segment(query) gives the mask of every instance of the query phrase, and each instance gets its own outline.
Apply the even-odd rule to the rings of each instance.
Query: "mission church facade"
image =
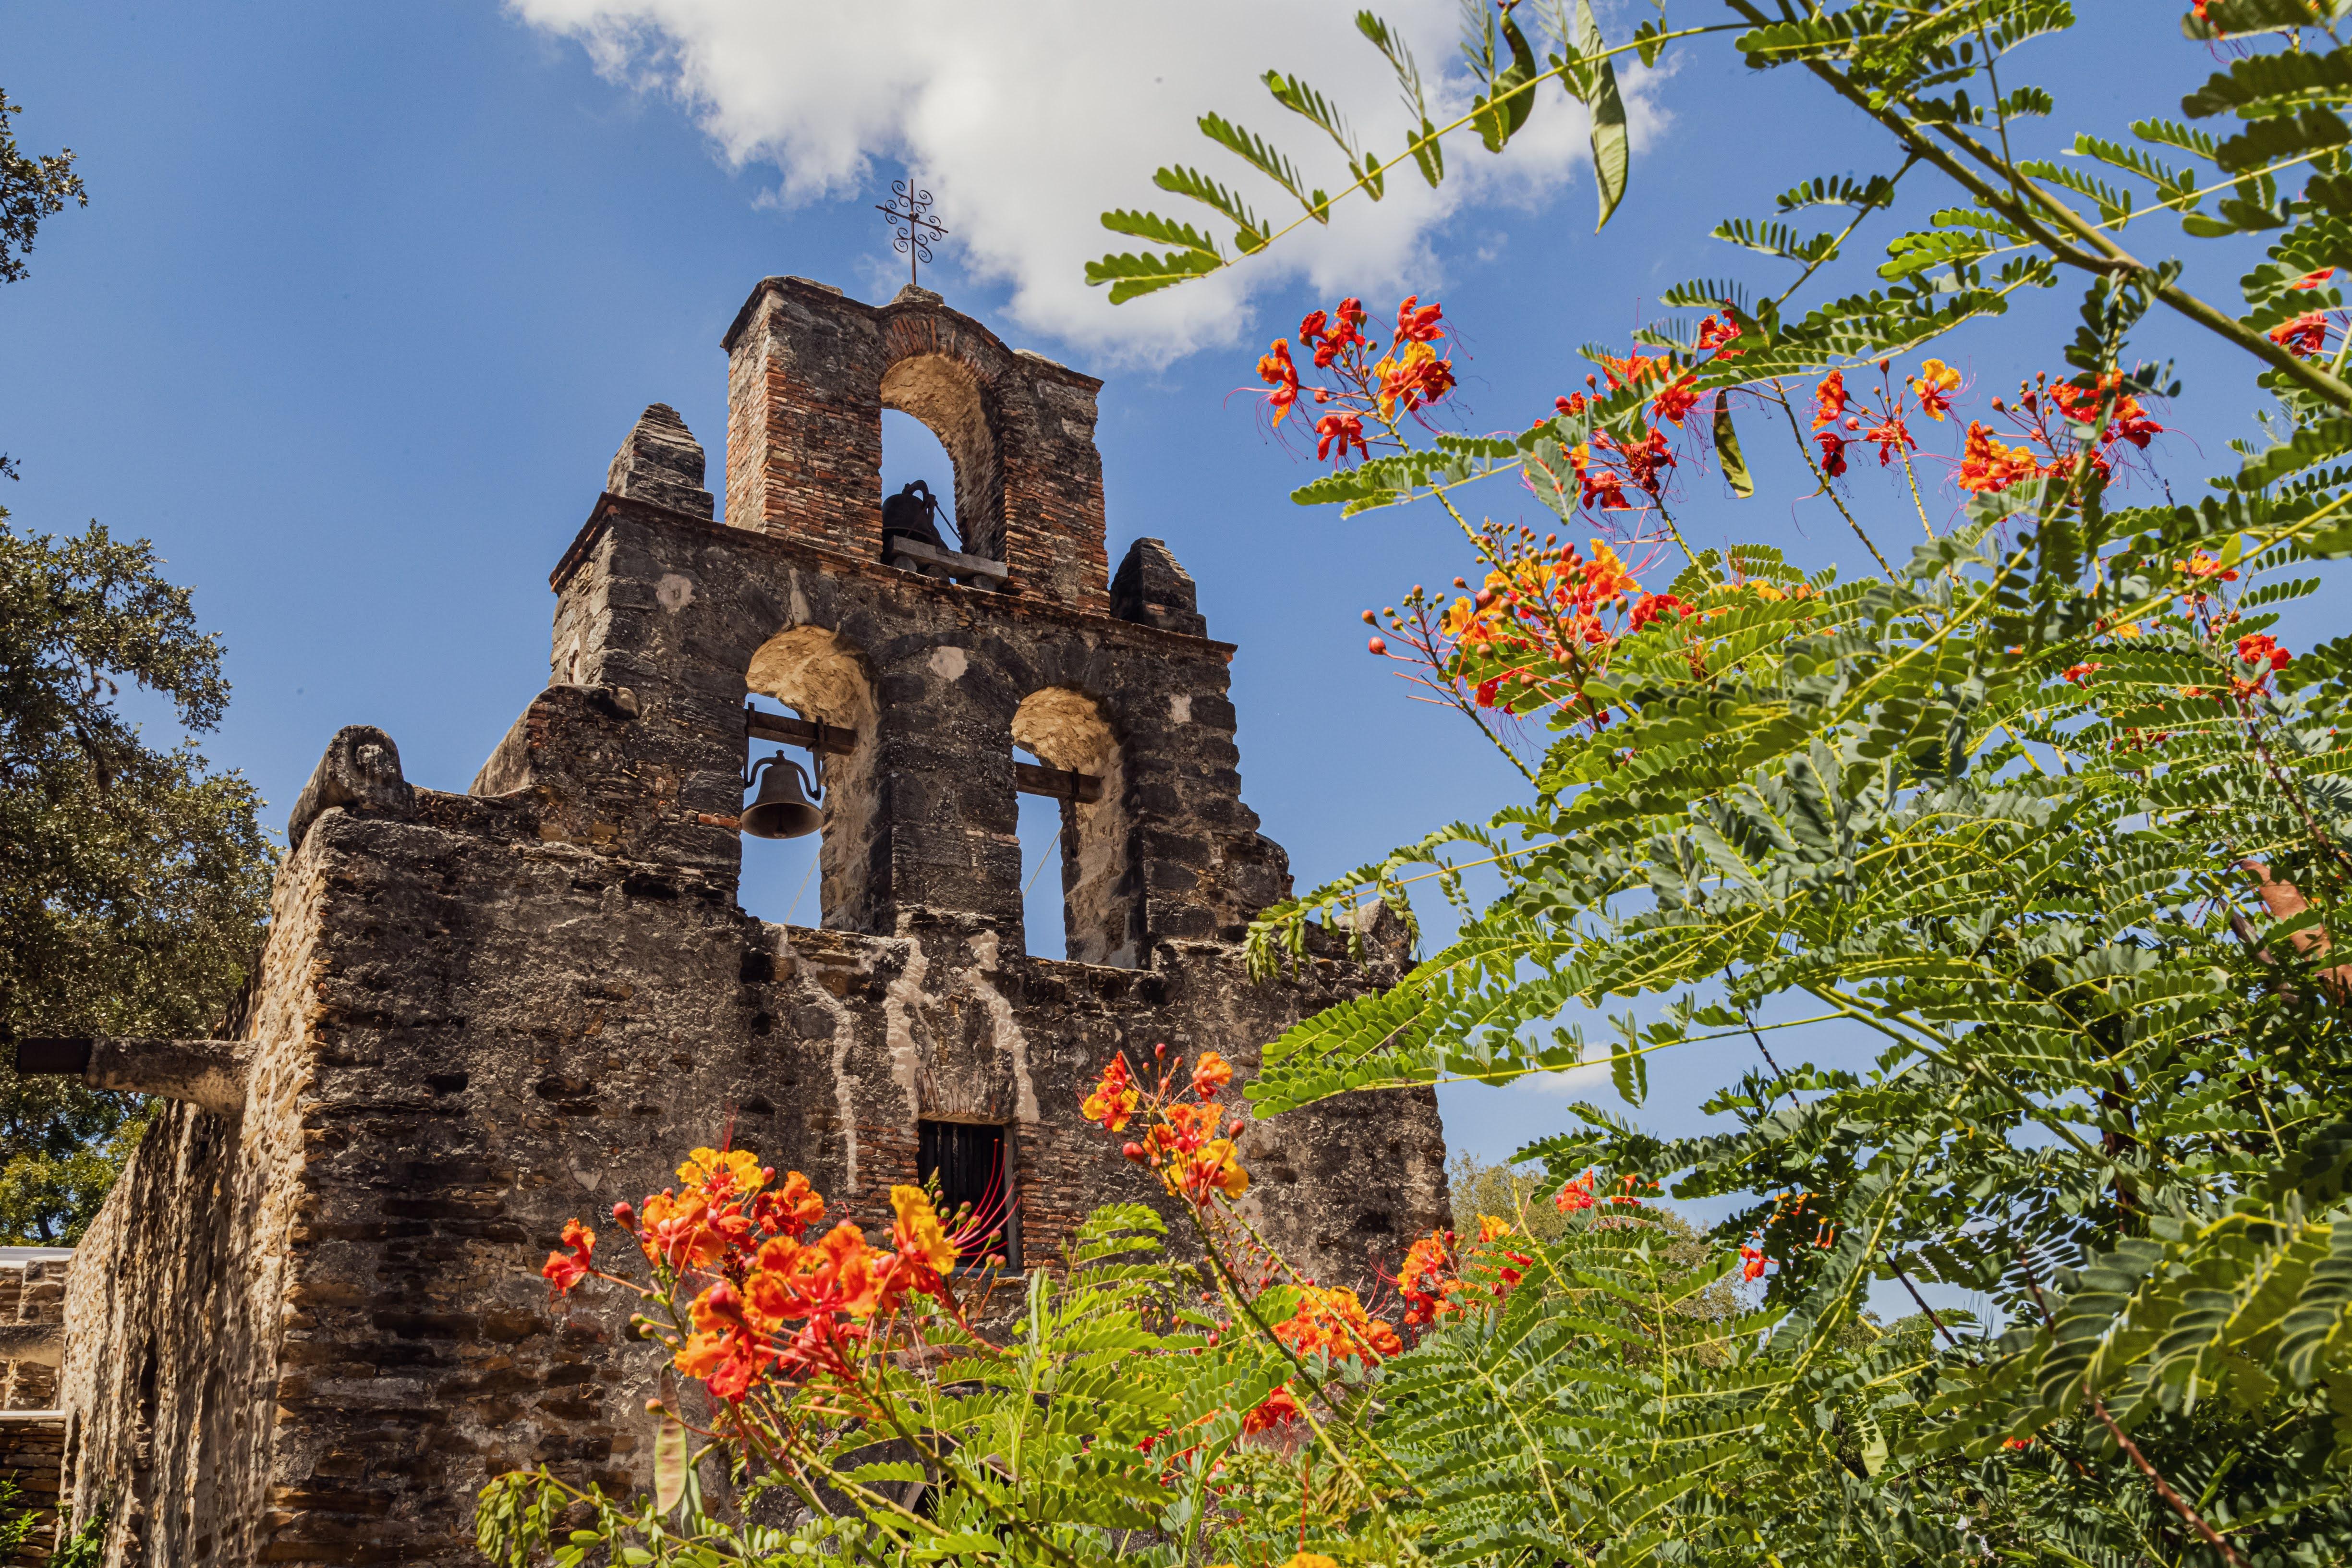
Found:
[[[108,1510],[110,1564],[470,1563],[473,1494],[494,1474],[542,1463],[622,1493],[647,1486],[656,1349],[625,1338],[625,1304],[606,1292],[552,1306],[537,1270],[565,1221],[665,1187],[683,1151],[719,1136],[809,1176],[847,1218],[886,1226],[887,1187],[928,1174],[1010,1187],[1005,1266],[1050,1268],[1076,1220],[1103,1202],[1166,1200],[1077,1108],[1112,1055],[1218,1049],[1247,1075],[1263,1043],[1307,1013],[1391,981],[1407,956],[1392,916],[1368,924],[1360,963],[1329,938],[1294,979],[1252,983],[1241,950],[1250,917],[1289,893],[1286,859],[1241,800],[1226,645],[1209,639],[1189,578],[1158,540],[1138,540],[1109,570],[1093,379],[1015,350],[919,288],[874,308],[803,279],[762,280],[726,335],[730,395],[721,524],[693,436],[659,405],[630,433],[583,529],[557,565],[551,678],[464,794],[412,784],[391,736],[360,726],[339,732],[294,811],[257,973],[214,1041],[46,1041],[24,1065],[167,1097],[139,1151],[64,1274],[56,1445],[69,1513]],[[1438,1110],[1425,1090],[1344,1099],[1250,1127],[1242,1144],[1259,1221],[1307,1271],[1367,1282],[1446,1214]],[[770,742],[821,762],[821,928],[763,923],[739,907],[746,763]],[[883,409],[921,419],[953,458],[957,551],[896,504],[887,538],[880,476]],[[1027,954],[1016,795],[1058,800],[1066,961]]]

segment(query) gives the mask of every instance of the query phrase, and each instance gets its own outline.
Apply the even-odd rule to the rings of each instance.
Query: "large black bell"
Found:
[[[739,816],[741,831],[750,836],[772,839],[793,838],[816,832],[823,823],[820,808],[807,798],[807,781],[799,765],[779,753],[754,765],[751,777],[757,785],[755,797]]]
[[[886,498],[883,504],[882,529],[886,560],[893,535],[908,537],[936,549],[948,549],[937,527],[938,501],[924,480],[917,479],[907,484],[898,494]]]

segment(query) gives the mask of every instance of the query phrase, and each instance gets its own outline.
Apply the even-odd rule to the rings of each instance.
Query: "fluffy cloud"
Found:
[[[954,258],[969,274],[1010,287],[1010,314],[1024,326],[1105,358],[1158,362],[1239,335],[1247,294],[1303,276],[1320,289],[1370,292],[1397,283],[1434,284],[1428,240],[1470,205],[1540,203],[1558,191],[1587,159],[1583,111],[1546,83],[1546,100],[1504,159],[1489,159],[1468,140],[1452,151],[1453,175],[1435,192],[1405,168],[1391,174],[1384,202],[1344,202],[1327,228],[1311,226],[1244,268],[1115,308],[1083,282],[1083,264],[1108,250],[1139,247],[1098,225],[1105,207],[1147,207],[1201,224],[1208,211],[1150,185],[1155,167],[1181,161],[1245,190],[1254,205],[1279,225],[1297,205],[1196,132],[1193,116],[1216,109],[1280,142],[1323,184],[1345,183],[1336,151],[1310,125],[1276,107],[1255,78],[1268,66],[1300,75],[1350,110],[1372,149],[1391,157],[1402,149],[1405,117],[1385,62],[1350,26],[1348,8],[1317,0],[1193,0],[1181,5],[1108,5],[1066,0],[898,0],[856,5],[800,0],[509,0],[525,23],[581,42],[600,71],[632,89],[675,96],[735,166],[771,165],[782,175],[770,198],[787,205],[838,199],[866,201],[902,169],[917,170],[956,230]],[[1444,72],[1454,57],[1455,0],[1401,0],[1389,17],[1411,40],[1439,103],[1465,104],[1464,81]],[[1650,112],[1638,89],[1628,93],[1637,145]],[[878,264],[868,285],[887,289],[890,269]]]

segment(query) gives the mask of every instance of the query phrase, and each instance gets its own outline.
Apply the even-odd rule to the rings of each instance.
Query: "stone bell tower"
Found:
[[[1294,980],[1251,982],[1239,946],[1251,915],[1288,892],[1286,860],[1241,799],[1226,645],[1208,639],[1189,578],[1160,542],[1138,539],[1109,571],[1092,379],[1019,351],[914,287],[877,308],[800,279],[761,281],[730,330],[726,521],[717,521],[700,446],[668,407],[648,408],[556,570],[551,679],[463,794],[412,784],[392,737],[361,726],[339,732],[294,812],[259,973],[214,1041],[45,1041],[26,1066],[169,1098],[67,1273],[64,1479],[75,1514],[107,1510],[110,1563],[471,1563],[471,1499],[491,1475],[543,1462],[624,1493],[650,1482],[644,1402],[661,1369],[617,1302],[591,1293],[552,1309],[537,1269],[565,1221],[663,1187],[684,1150],[721,1136],[814,1180],[841,1215],[885,1226],[888,1185],[936,1175],[956,1195],[1011,1194],[996,1266],[1052,1269],[1076,1221],[1104,1202],[1167,1200],[1077,1109],[1110,1058],[1217,1049],[1247,1076],[1262,1045],[1305,1015],[1392,981],[1404,958],[1392,919],[1366,930],[1367,963],[1328,942]],[[1248,1127],[1241,1142],[1257,1221],[1309,1272],[1367,1284],[1446,1213],[1439,1117],[1428,1091],[1345,1098]],[[754,741],[798,747],[823,762],[820,925],[766,924],[739,908],[744,765]],[[882,529],[881,410],[922,419],[953,457],[960,552]],[[1060,803],[1066,962],[1028,955],[1016,824],[1021,792]]]

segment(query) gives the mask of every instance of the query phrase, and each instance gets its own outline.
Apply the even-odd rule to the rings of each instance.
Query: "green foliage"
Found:
[[[62,211],[68,200],[87,206],[87,196],[81,179],[73,171],[74,153],[68,149],[54,154],[27,155],[19,150],[9,117],[23,110],[0,90],[0,284],[20,279],[27,273],[24,257],[31,251],[41,221]]]
[[[116,542],[100,525],[66,539],[16,533],[0,522],[0,1047],[27,1036],[60,1034],[205,1035],[246,975],[265,914],[272,856],[254,817],[258,800],[240,774],[214,772],[190,744],[158,750],[120,708],[116,696],[127,681],[164,700],[182,729],[197,732],[215,725],[228,698],[216,639],[198,631],[187,592],[166,582],[151,545]],[[71,1242],[95,1212],[141,1131],[139,1101],[55,1079],[20,1079],[0,1059],[0,1240],[41,1244]]]

